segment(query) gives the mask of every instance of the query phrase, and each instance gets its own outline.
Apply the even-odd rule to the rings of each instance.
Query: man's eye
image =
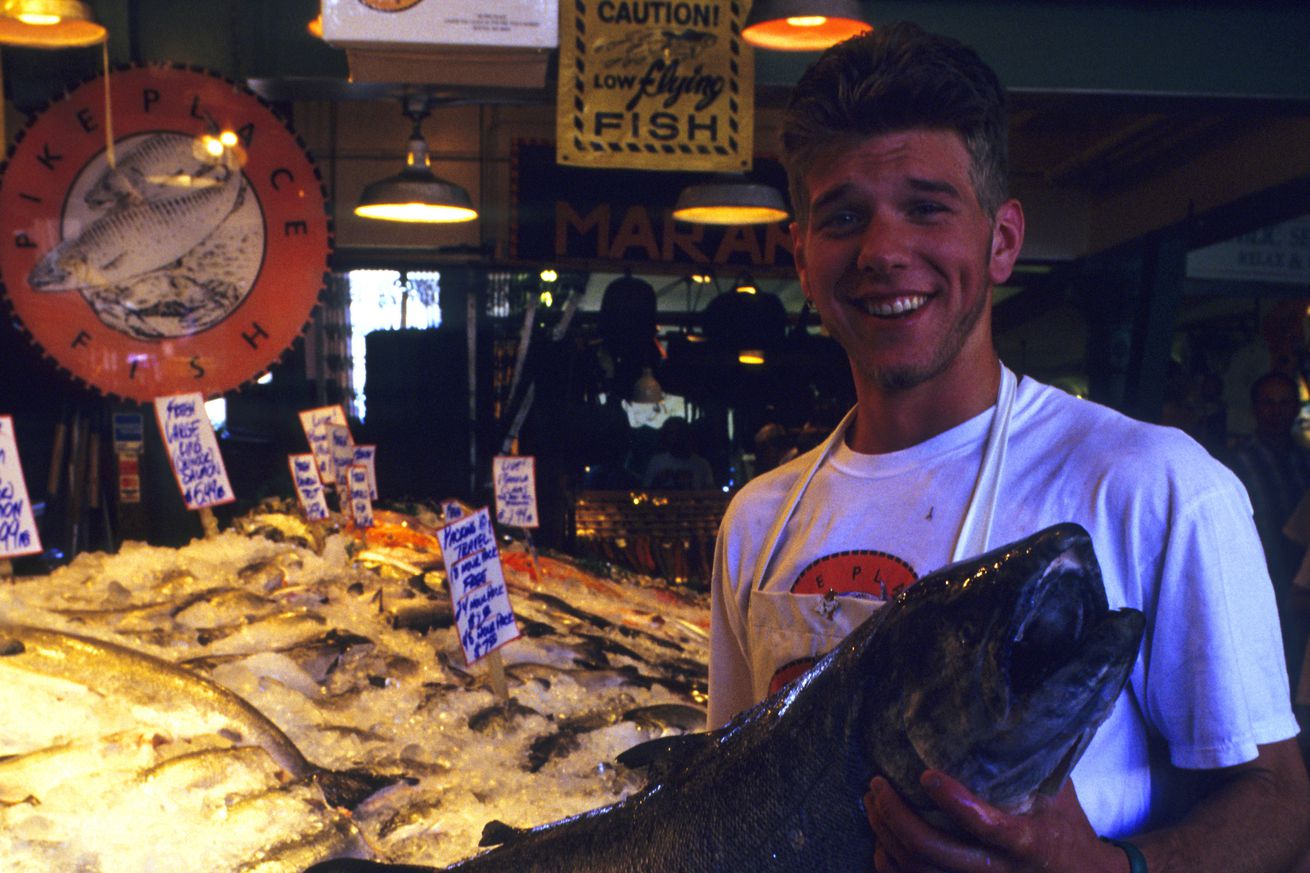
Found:
[[[839,232],[859,226],[860,218],[854,211],[834,211],[820,218],[819,225],[821,229],[831,232]]]
[[[930,218],[949,210],[945,205],[934,201],[919,201],[910,205],[908,211],[911,216],[917,218]]]

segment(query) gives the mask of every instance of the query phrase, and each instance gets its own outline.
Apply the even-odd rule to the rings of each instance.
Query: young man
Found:
[[[1182,432],[1142,423],[1009,372],[993,350],[990,320],[991,289],[1008,278],[1024,241],[1024,212],[1006,193],[1006,109],[1003,89],[994,73],[968,47],[900,23],[830,49],[802,78],[791,99],[782,139],[796,214],[792,232],[801,287],[850,358],[858,405],[824,445],[750,482],[731,504],[719,536],[713,590],[710,720],[716,727],[797,675],[900,589],[935,568],[1067,520],[1081,523],[1093,536],[1111,607],[1132,606],[1147,616],[1145,641],[1127,688],[1062,791],[1020,816],[991,807],[944,774],[929,770],[923,786],[956,827],[942,830],[915,815],[879,777],[864,800],[877,844],[874,865],[878,871],[1139,871],[1143,860],[1152,873],[1281,871],[1297,853],[1308,819],[1310,792],[1297,748],[1274,606],[1249,503],[1236,478]],[[1128,849],[1105,842],[1098,835],[1132,842]]]

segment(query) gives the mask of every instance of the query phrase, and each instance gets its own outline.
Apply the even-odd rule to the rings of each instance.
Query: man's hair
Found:
[[[911,22],[897,22],[849,39],[830,48],[806,71],[792,92],[784,118],[782,146],[794,211],[803,226],[808,220],[808,195],[803,178],[825,151],[835,146],[853,145],[873,135],[917,128],[953,130],[960,134],[970,156],[970,178],[982,208],[991,217],[1008,196],[1007,101],[1005,91],[994,71],[969,47],[954,39],[929,33]]]

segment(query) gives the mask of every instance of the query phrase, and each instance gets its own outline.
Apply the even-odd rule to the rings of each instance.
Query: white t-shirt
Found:
[[[1216,768],[1254,759],[1258,746],[1296,735],[1273,593],[1245,492],[1236,477],[1181,431],[1140,422],[1024,377],[1018,386],[989,548],[1020,539],[1054,523],[1076,521],[1091,533],[1111,609],[1129,605],[1146,613],[1147,633],[1127,688],[1074,771],[1074,782],[1092,825],[1101,835],[1122,836],[1167,823],[1183,813],[1191,799],[1185,775],[1173,768]],[[840,445],[815,474],[780,538],[759,591],[750,590],[769,531],[790,486],[815,460],[812,452],[749,482],[729,506],[718,539],[713,585],[709,720],[714,727],[767,696],[775,679],[783,682],[823,653],[899,588],[947,563],[972,492],[993,410],[907,450],[864,456]],[[837,616],[826,593],[854,589],[861,594],[837,598]]]

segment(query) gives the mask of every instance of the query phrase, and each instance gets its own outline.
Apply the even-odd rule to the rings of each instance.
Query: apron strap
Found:
[[[841,440],[856,414],[857,406],[851,408],[831,434],[814,451],[814,459],[789,490],[778,513],[775,517],[765,543],[764,552],[761,559],[756,562],[756,569],[752,583],[752,590],[763,590],[766,571],[781,539],[782,532],[812,478]]]
[[[975,485],[951,557],[951,563],[981,554],[987,550],[1008,443],[1008,433],[1015,399],[1017,380],[1013,372],[1002,365],[997,402]]]

